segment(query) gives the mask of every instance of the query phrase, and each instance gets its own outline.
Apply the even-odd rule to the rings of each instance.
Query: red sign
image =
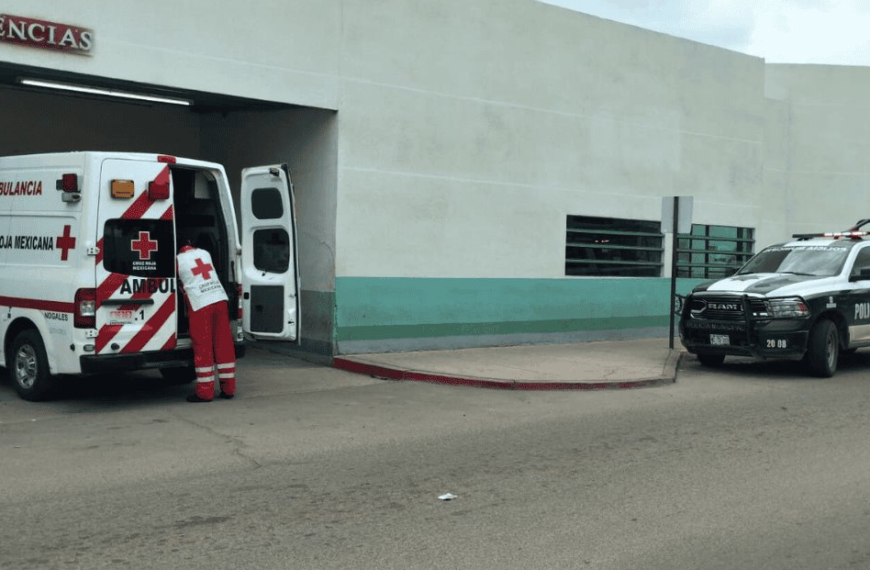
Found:
[[[158,242],[150,240],[150,232],[146,231],[139,231],[139,239],[131,241],[131,251],[138,251],[140,260],[151,260],[151,251],[156,251],[158,248]]]
[[[12,43],[31,47],[47,49],[82,55],[91,55],[94,43],[94,32],[89,29],[58,23],[6,14],[0,14],[0,42]]]
[[[56,236],[56,248],[61,250],[61,261],[67,261],[69,249],[75,249],[76,238],[71,236],[71,225],[65,225],[63,229],[63,236]]]

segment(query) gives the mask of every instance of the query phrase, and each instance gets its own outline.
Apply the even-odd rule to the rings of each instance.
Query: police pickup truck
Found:
[[[863,220],[849,231],[817,234],[796,234],[791,241],[767,247],[752,258],[731,277],[698,285],[683,301],[680,316],[679,332],[682,344],[705,366],[720,366],[728,355],[773,358],[803,359],[809,372],[819,377],[830,377],[836,372],[839,355],[870,344],[870,232],[857,230],[869,221]]]

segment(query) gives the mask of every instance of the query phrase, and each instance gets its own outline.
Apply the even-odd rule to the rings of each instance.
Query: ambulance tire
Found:
[[[53,394],[55,387],[54,379],[50,376],[47,358],[44,344],[37,330],[28,329],[19,333],[14,339],[9,357],[9,371],[16,390],[21,398],[30,401],[43,401],[49,399]]]
[[[170,368],[161,368],[160,373],[164,379],[171,384],[187,384],[194,381],[196,377],[195,370],[191,367],[174,367]]]

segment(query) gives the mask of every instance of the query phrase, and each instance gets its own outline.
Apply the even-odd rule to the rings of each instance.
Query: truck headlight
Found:
[[[810,312],[809,308],[802,298],[795,297],[789,298],[769,299],[768,304],[770,308],[771,316],[775,318],[800,318],[809,316]]]

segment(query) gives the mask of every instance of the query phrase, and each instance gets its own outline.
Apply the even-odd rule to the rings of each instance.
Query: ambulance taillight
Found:
[[[78,178],[77,174],[73,173],[64,173],[61,178],[61,191],[69,193],[74,193],[79,192],[78,182]]]
[[[56,181],[56,186],[58,190],[62,190],[62,201],[75,203],[80,201],[81,197],[77,174],[73,173],[62,174],[61,179]]]
[[[75,328],[96,328],[96,289],[90,288],[83,288],[76,291],[74,299],[74,324]]]

